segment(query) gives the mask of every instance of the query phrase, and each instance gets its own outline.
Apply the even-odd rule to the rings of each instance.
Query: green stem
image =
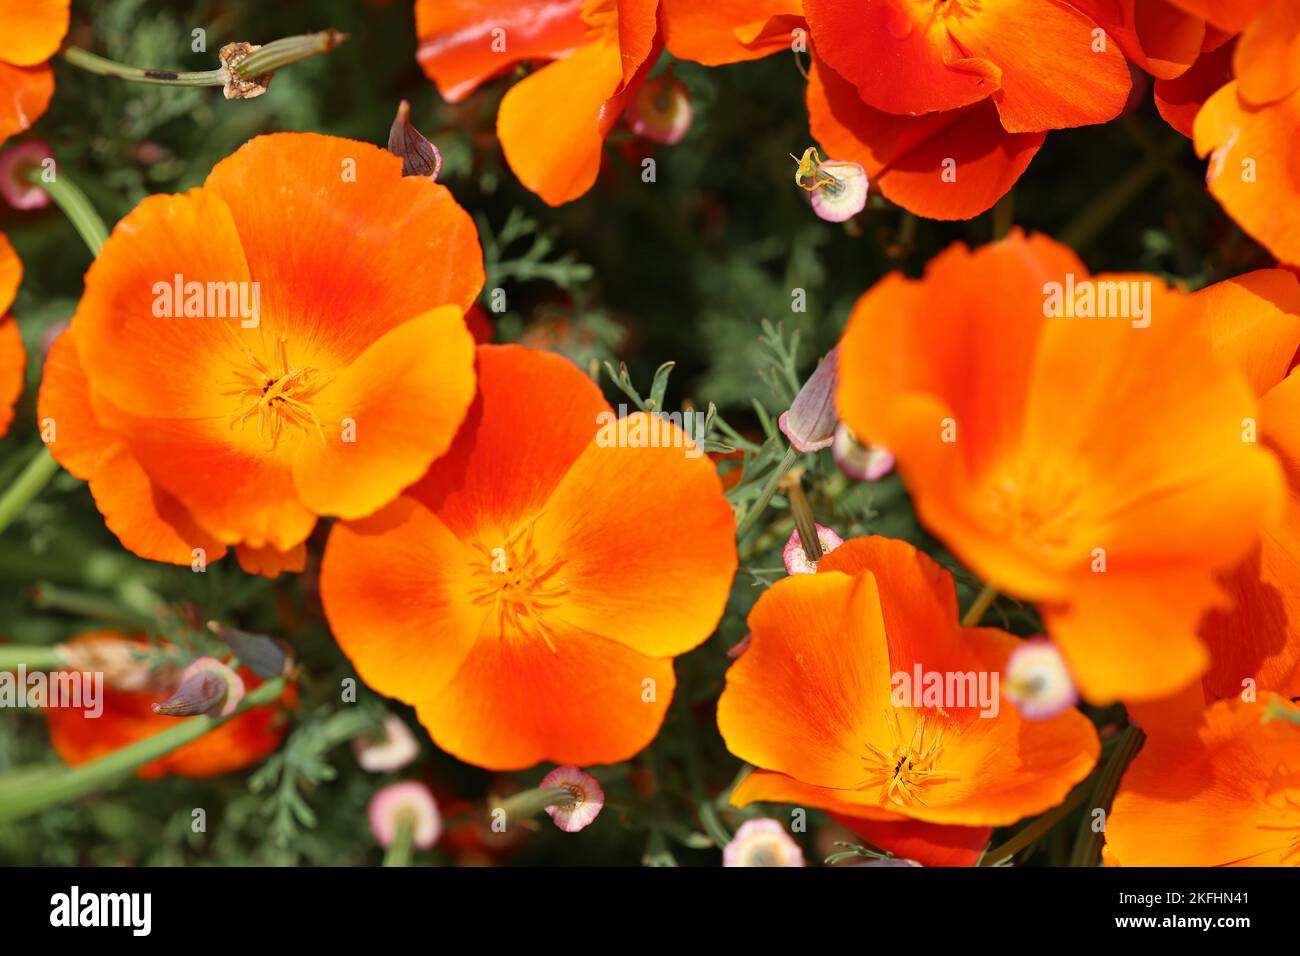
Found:
[[[764,487],[739,524],[736,533],[737,542],[742,540],[753,527],[775,494],[781,480],[795,463],[799,454],[795,448],[790,447],[776,467],[770,474]]]
[[[140,768],[199,738],[248,710],[275,701],[284,690],[285,678],[275,678],[247,694],[236,711],[227,717],[198,716],[178,722],[176,726],[79,767],[29,768],[0,776],[0,822],[15,820],[37,812],[122,783]]]
[[[1102,774],[1097,781],[1090,805],[1093,810],[1102,809],[1109,815],[1111,804],[1125,770],[1145,740],[1145,735],[1141,729],[1131,725],[1125,730],[1119,744],[1111,755]],[[1073,867],[1092,867],[1096,865],[1104,839],[1104,828],[1099,832],[1092,827],[1092,813],[1087,813],[1082,823],[1068,864]]]
[[[33,166],[25,172],[27,179],[44,189],[67,217],[89,249],[93,256],[97,256],[108,236],[108,232],[101,218],[82,190],[60,172],[47,181],[42,167]]]
[[[182,72],[160,69],[144,69],[119,63],[75,47],[67,47],[64,52],[65,59],[70,63],[95,75],[111,77],[128,81],[177,87],[220,87],[225,85],[227,77],[224,68],[193,72]],[[347,39],[347,35],[333,29],[275,40],[248,54],[234,69],[245,80],[258,77],[315,55],[333,50]]]
[[[961,627],[977,627],[987,611],[996,599],[998,594],[998,590],[990,585],[985,585],[961,619]]]
[[[997,848],[984,852],[977,866],[986,867],[998,866],[1010,860],[1017,854],[1047,832],[1081,804],[1092,789],[1093,781],[1091,776],[1075,787],[1061,804],[1041,815]]]
[[[573,793],[562,787],[528,789],[499,802],[498,808],[505,810],[507,822],[531,818],[549,806],[561,805],[572,803],[574,799]]]
[[[43,446],[23,469],[11,485],[0,496],[0,532],[7,528],[17,516],[41,491],[58,471],[60,466]]]
[[[57,670],[68,666],[68,661],[57,646],[46,645],[0,645],[0,672],[15,671],[20,665],[31,671],[44,671]]]
[[[393,840],[385,854],[382,866],[387,867],[408,867],[411,863],[413,852],[414,818],[410,811],[400,814]]]
[[[157,631],[156,622],[148,616],[122,606],[109,598],[96,594],[58,587],[42,582],[32,589],[32,603],[37,609],[58,611],[79,617],[143,631]]]

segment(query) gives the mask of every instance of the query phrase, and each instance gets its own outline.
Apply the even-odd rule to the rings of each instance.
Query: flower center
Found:
[[[914,730],[909,738],[903,734],[897,712],[893,712],[888,722],[895,742],[888,752],[868,742],[864,763],[869,776],[858,788],[879,787],[881,806],[891,803],[905,807],[913,802],[927,805],[922,792],[932,785],[957,779],[955,774],[941,770],[938,766],[944,748],[942,723],[927,736],[927,716],[924,712],[918,716]]]
[[[228,388],[220,394],[236,398],[236,407],[227,420],[229,427],[244,429],[250,420],[256,419],[258,436],[268,451],[276,448],[283,436],[286,424],[299,430],[314,429],[322,444],[326,443],[324,432],[312,407],[312,401],[329,380],[313,367],[296,368],[289,362],[286,339],[278,336],[275,343],[275,357],[269,364],[242,345],[245,362],[233,366],[234,379],[223,384]]]
[[[502,635],[513,634],[540,639],[554,652],[553,633],[545,619],[546,612],[558,607],[558,600],[567,593],[566,582],[556,578],[564,563],[558,558],[544,559],[533,544],[534,532],[540,513],[497,547],[478,546],[486,561],[474,565],[472,573],[479,585],[469,592],[474,604],[491,608],[496,616],[498,628]]]
[[[1081,492],[1077,483],[1040,466],[1022,464],[1008,469],[985,483],[984,498],[985,506],[994,526],[1002,530],[1008,540],[1023,542],[1040,557],[1049,560],[1068,560],[1075,556],[1077,531],[1085,512]]]

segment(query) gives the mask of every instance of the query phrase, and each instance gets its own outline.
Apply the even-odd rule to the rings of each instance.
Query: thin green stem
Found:
[[[543,811],[546,807],[569,804],[574,801],[574,793],[563,787],[551,787],[526,790],[503,800],[490,809],[504,809],[507,822],[528,819]]]
[[[1060,805],[1042,814],[1013,836],[994,849],[985,852],[977,865],[983,867],[992,867],[1001,865],[1011,860],[1016,855],[1049,831],[1079,806],[1091,791],[1094,782],[1090,777],[1074,788]]]
[[[977,627],[987,611],[996,599],[998,595],[998,590],[990,585],[985,585],[961,619],[961,627]]]
[[[1126,769],[1146,738],[1141,728],[1130,726],[1124,731],[1119,743],[1111,755],[1093,791],[1090,805],[1093,810],[1101,809],[1109,815],[1111,803]],[[1082,823],[1068,864],[1073,867],[1094,867],[1098,861],[1104,839],[1104,826],[1099,829],[1094,826],[1093,813],[1087,813]]]
[[[43,446],[23,469],[11,485],[0,496],[0,532],[4,531],[22,511],[41,491],[58,471],[60,466]]]
[[[335,30],[326,30],[315,33],[295,36],[272,41],[251,53],[236,66],[237,72],[245,78],[254,78],[318,54],[333,51],[347,39],[347,35]]]
[[[115,625],[128,627],[134,630],[156,631],[157,627],[152,618],[126,607],[102,595],[59,587],[43,582],[32,588],[32,603],[37,609],[58,611],[79,617]]]
[[[119,63],[70,45],[65,49],[63,55],[67,62],[92,74],[143,83],[183,87],[201,87],[224,86],[225,78],[220,69],[195,72],[181,72],[166,70],[144,69]]]
[[[0,645],[0,672],[15,671],[20,665],[31,671],[42,671],[57,670],[68,666],[68,661],[57,646],[46,645]]]
[[[32,166],[26,173],[27,179],[44,189],[67,217],[91,252],[92,256],[97,256],[108,236],[108,231],[102,219],[82,190],[61,172],[46,180],[44,167]]]
[[[7,822],[121,784],[140,768],[201,737],[247,710],[275,701],[284,690],[285,678],[275,678],[247,694],[235,712],[225,717],[198,716],[178,722],[176,726],[91,762],[74,768],[44,766],[20,770],[0,777],[0,822]]]
[[[775,494],[781,480],[795,463],[799,454],[795,448],[790,447],[776,467],[770,474],[765,485],[737,527],[736,535],[737,541],[742,540],[753,527]]]
[[[409,811],[400,814],[392,842],[385,853],[382,866],[387,867],[406,867],[410,865],[413,855],[414,818]]]

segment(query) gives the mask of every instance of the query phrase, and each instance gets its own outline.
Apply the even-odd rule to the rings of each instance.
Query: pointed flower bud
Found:
[[[801,867],[806,866],[802,850],[777,820],[764,818],[744,822],[724,849],[723,867]]]
[[[211,632],[221,637],[240,661],[258,676],[267,680],[282,676],[288,668],[289,658],[280,642],[268,636],[244,631],[223,625],[215,621],[210,621],[207,626]]]
[[[693,111],[689,95],[685,87],[669,70],[657,77],[647,80],[629,103],[625,113],[630,129],[637,135],[652,141],[669,145],[679,142],[686,134],[692,123]]]
[[[443,830],[442,820],[433,792],[424,784],[413,780],[389,785],[376,792],[369,805],[368,814],[372,833],[377,842],[386,849],[392,845],[403,823],[408,826],[412,845],[419,849],[430,849],[435,845]]]
[[[236,710],[245,693],[245,686],[241,677],[223,663],[212,657],[203,657],[196,660],[182,672],[180,685],[170,698],[161,704],[153,704],[151,710],[158,715],[187,717],[203,714],[215,716],[228,716]]]
[[[847,426],[841,423],[836,427],[832,448],[836,464],[845,475],[856,480],[877,480],[889,474],[894,469],[895,461],[893,453],[884,447],[860,442]]]
[[[565,765],[556,768],[546,775],[539,784],[539,789],[562,788],[572,796],[571,801],[546,806],[545,810],[559,829],[571,833],[580,831],[595,821],[604,806],[605,795],[602,788],[596,779],[575,766]]]
[[[46,160],[52,159],[52,153],[48,144],[40,140],[32,140],[0,152],[0,195],[8,205],[17,210],[32,210],[47,207],[52,202],[48,192],[29,178],[33,170],[42,171]]]
[[[1078,702],[1078,694],[1064,660],[1054,643],[1043,637],[1026,639],[1010,656],[1005,669],[1004,692],[1026,718],[1034,720],[1047,719],[1073,707]]]
[[[365,735],[355,738],[352,743],[353,750],[359,765],[365,770],[372,773],[384,773],[399,770],[413,762],[419,754],[419,743],[404,721],[395,715],[389,714],[383,719],[381,735],[377,737]]]
[[[796,528],[792,533],[783,550],[782,558],[788,574],[812,574],[817,572],[817,563],[823,555],[831,552],[843,544],[843,540],[835,531],[818,523],[815,527],[820,552],[817,558],[811,558],[801,542],[799,530]]]
[[[802,452],[815,452],[833,444],[836,421],[834,398],[837,382],[838,346],[828,353],[801,388],[788,410],[779,416],[778,425],[793,447]]]
[[[794,182],[808,193],[813,210],[822,219],[832,222],[844,222],[861,212],[866,203],[869,183],[865,169],[860,164],[847,161],[821,160],[816,147],[808,147],[801,157],[790,156],[798,162]]]
[[[435,182],[441,170],[442,160],[439,150],[413,126],[410,120],[410,106],[408,100],[401,100],[391,128],[387,147],[388,151],[402,158],[402,177],[425,177]]]

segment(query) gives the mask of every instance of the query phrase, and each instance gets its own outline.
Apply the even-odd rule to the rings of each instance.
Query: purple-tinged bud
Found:
[[[833,445],[836,422],[834,399],[837,381],[838,345],[826,355],[801,388],[787,411],[782,413],[778,420],[778,425],[793,447],[801,452],[814,452]]]
[[[1003,693],[1016,705],[1023,717],[1032,720],[1048,719],[1074,707],[1078,700],[1078,694],[1063,657],[1055,645],[1044,636],[1024,640],[1010,655],[1004,673]]]
[[[387,147],[388,151],[402,158],[402,177],[425,177],[435,182],[441,170],[442,160],[439,150],[413,126],[409,119],[410,107],[408,100],[401,100],[391,128]]]
[[[783,550],[782,557],[788,574],[812,574],[817,572],[817,562],[820,557],[833,551],[843,544],[843,539],[833,530],[819,524],[815,528],[820,548],[820,555],[815,559],[811,558],[802,544],[798,528],[793,531]]]
[[[153,704],[151,710],[158,715],[186,717],[204,714],[224,717],[234,713],[245,693],[245,686],[241,677],[223,663],[211,657],[203,657],[194,661],[182,672],[180,685],[168,700],[160,704]]]
[[[46,190],[28,178],[33,169],[42,170],[53,167],[45,164],[53,158],[49,145],[42,140],[30,140],[0,153],[0,195],[12,208],[25,211],[44,208],[50,205],[51,199]]]
[[[352,747],[359,765],[365,770],[372,773],[384,773],[399,770],[413,762],[419,754],[419,742],[403,720],[390,713],[383,720],[381,736],[362,735],[353,740]]]
[[[689,95],[684,85],[667,71],[660,76],[646,81],[632,98],[625,112],[625,117],[631,130],[637,135],[651,141],[669,145],[677,144],[690,129],[693,118],[693,111]]]
[[[832,450],[837,465],[844,474],[856,480],[877,480],[889,474],[894,469],[895,461],[893,453],[884,447],[860,442],[847,426],[841,422],[836,428],[833,440]]]
[[[806,866],[802,850],[779,822],[773,819],[763,818],[748,821],[741,825],[723,851],[723,867],[801,867]]]
[[[603,789],[595,778],[575,766],[564,765],[554,769],[539,782],[539,791],[551,788],[563,788],[573,797],[571,801],[546,806],[545,810],[559,829],[571,833],[580,831],[595,821],[604,806],[605,796]]]
[[[389,785],[376,792],[369,805],[368,814],[372,833],[379,845],[386,849],[392,845],[403,821],[409,826],[411,843],[415,848],[428,850],[435,845],[443,830],[442,820],[433,792],[424,784],[413,780]]]
[[[808,147],[802,157],[793,157],[797,163],[795,183],[807,192],[814,212],[822,219],[832,222],[844,222],[861,212],[867,202],[869,181],[864,167],[852,161],[821,160],[815,147]]]

